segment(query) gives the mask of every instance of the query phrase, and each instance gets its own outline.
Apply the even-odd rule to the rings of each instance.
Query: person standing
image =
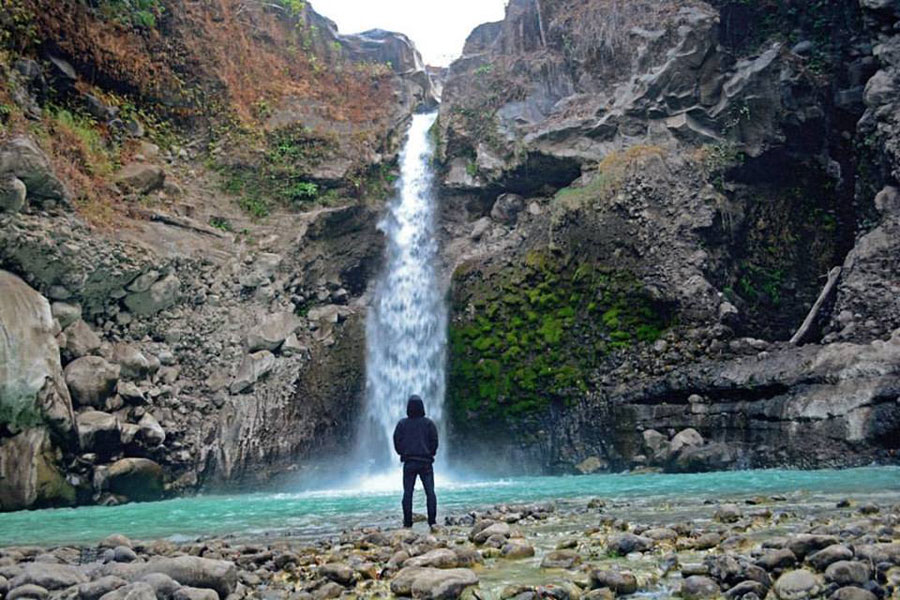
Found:
[[[425,416],[424,403],[418,395],[410,395],[407,405],[407,417],[400,420],[395,428],[393,436],[394,448],[403,463],[403,486],[404,490],[402,502],[404,528],[411,528],[413,524],[412,501],[416,478],[421,480],[426,495],[427,517],[429,526],[433,528],[436,524],[437,501],[434,489],[433,463],[438,447],[438,432],[434,422]]]

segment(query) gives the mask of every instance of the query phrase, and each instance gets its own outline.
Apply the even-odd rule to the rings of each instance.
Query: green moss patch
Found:
[[[605,269],[599,265],[554,258],[542,252],[531,252],[521,264],[483,277],[477,270],[463,268],[456,273],[454,280],[454,318],[450,327],[450,371],[448,385],[448,399],[455,421],[514,419],[544,411],[554,402],[567,403],[587,391],[590,373],[611,354],[641,343],[655,341],[672,323],[671,309],[653,301],[632,273]]]

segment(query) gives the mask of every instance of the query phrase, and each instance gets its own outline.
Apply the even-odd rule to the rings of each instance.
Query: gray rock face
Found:
[[[408,567],[400,570],[391,582],[390,588],[392,593],[398,596],[410,596],[414,598],[425,600],[456,600],[467,587],[477,585],[479,580],[473,571],[466,569],[439,569],[424,567]]]
[[[261,351],[246,355],[239,368],[234,380],[229,387],[232,394],[238,394],[247,390],[253,386],[259,379],[271,371],[275,364],[275,357],[270,351]]]
[[[111,364],[101,357],[97,356],[86,356],[70,362],[65,369],[65,380],[77,406],[103,408],[107,399],[114,394],[119,377],[119,366]]]
[[[807,556],[822,550],[836,545],[838,541],[834,536],[813,534],[799,534],[790,538],[785,546],[796,555],[798,559],[803,559]]]
[[[416,102],[411,105],[431,108],[437,106],[437,99],[431,78],[426,70],[420,54],[410,39],[404,34],[375,29],[357,34],[338,36],[338,39],[352,60],[356,62],[383,64],[389,64],[392,70],[407,81],[408,93],[414,95]]]
[[[29,138],[21,136],[11,139],[0,147],[0,175],[12,174],[26,185],[28,195],[38,206],[47,201],[57,201],[68,205],[69,192],[56,176],[46,154]]]
[[[74,498],[74,492],[59,470],[57,449],[51,439],[51,431],[60,439],[75,441],[75,420],[71,400],[60,363],[59,350],[54,334],[54,323],[48,301],[17,277],[0,270],[0,418],[14,435],[0,439],[0,510],[16,510],[37,504],[46,505],[70,504]]]

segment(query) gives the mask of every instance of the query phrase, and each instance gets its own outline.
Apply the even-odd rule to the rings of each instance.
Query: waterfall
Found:
[[[437,244],[435,237],[435,205],[431,159],[435,150],[428,133],[436,118],[436,113],[414,115],[400,159],[401,175],[387,214],[378,226],[387,237],[386,262],[377,282],[367,317],[366,412],[361,425],[358,454],[367,463],[367,474],[372,475],[386,472],[399,462],[393,451],[391,437],[397,421],[404,416],[408,397],[415,393],[423,398],[428,416],[442,429],[445,380],[447,312],[436,274]]]

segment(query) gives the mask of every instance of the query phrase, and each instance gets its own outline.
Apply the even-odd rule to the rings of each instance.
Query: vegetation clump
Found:
[[[526,255],[523,265],[503,270],[483,279],[475,273],[456,273],[454,313],[472,315],[453,322],[449,329],[450,351],[448,400],[457,421],[475,418],[483,420],[514,419],[545,410],[552,402],[566,403],[586,391],[591,371],[611,354],[637,344],[655,341],[673,322],[668,308],[653,301],[632,273],[605,269],[600,265],[560,259],[536,251]]]

